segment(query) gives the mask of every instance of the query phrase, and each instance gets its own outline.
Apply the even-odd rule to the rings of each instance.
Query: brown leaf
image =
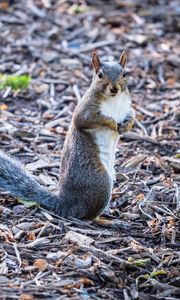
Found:
[[[39,259],[35,260],[35,261],[33,265],[35,267],[40,271],[43,271],[47,268],[48,264],[47,260],[45,259]]]
[[[93,281],[88,278],[84,277],[86,278],[81,278],[80,281],[81,285],[82,283],[84,287],[87,287],[94,286],[94,285]]]
[[[22,294],[21,294],[19,298],[19,300],[33,300],[34,299],[33,295],[25,294],[26,293]]]
[[[0,9],[4,10],[9,8],[9,4],[7,0],[5,0],[1,2],[0,5]]]
[[[37,238],[36,237],[34,232],[28,232],[27,234],[27,238],[29,241],[33,241]]]

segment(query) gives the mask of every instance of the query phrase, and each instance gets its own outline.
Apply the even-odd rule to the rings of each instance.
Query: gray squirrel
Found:
[[[91,85],[74,111],[69,130],[66,137],[63,148],[60,168],[59,183],[59,191],[57,195],[53,194],[35,180],[34,177],[27,172],[20,162],[0,151],[0,188],[9,192],[12,196],[29,201],[34,201],[44,208],[62,217],[73,217],[81,219],[95,219],[102,213],[110,201],[114,177],[114,164],[116,147],[119,139],[119,134],[131,129],[134,122],[134,113],[131,104],[131,99],[126,84],[126,79],[124,69],[127,58],[126,54],[123,50],[119,62],[101,62],[96,52],[93,52],[92,59],[92,64],[94,69],[94,73]]]

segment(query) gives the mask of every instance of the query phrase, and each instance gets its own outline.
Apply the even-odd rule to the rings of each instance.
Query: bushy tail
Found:
[[[0,188],[11,193],[11,195],[23,200],[32,201],[37,203],[48,210],[55,212],[59,200],[58,196],[54,195],[48,191],[45,187],[41,186],[24,168],[18,161],[10,157],[4,153],[0,151]]]

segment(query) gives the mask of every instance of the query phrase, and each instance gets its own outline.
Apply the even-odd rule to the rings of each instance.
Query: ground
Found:
[[[101,227],[91,222],[84,222],[76,220],[65,220],[37,207],[28,208],[4,192],[0,192],[0,291],[0,299],[19,299],[23,300],[44,299],[144,299],[148,300],[163,299],[174,300],[180,298],[180,196],[178,187],[180,181],[179,122],[180,118],[179,99],[178,65],[179,61],[178,34],[179,28],[178,1],[153,0],[149,1],[102,1],[98,0],[80,1],[55,1],[51,0],[23,1],[11,1],[1,0],[0,7],[0,74],[29,74],[32,78],[29,88],[23,91],[13,91],[8,87],[1,90],[0,105],[0,149],[24,162],[28,170],[34,174],[41,182],[52,190],[56,190],[58,186],[58,170],[62,147],[74,108],[89,85],[92,78],[91,51],[96,49],[104,61],[118,60],[123,49],[127,51],[128,61],[126,69],[128,84],[136,114],[136,122],[133,131],[123,135],[118,145],[115,167],[117,172],[117,178],[113,191],[109,218],[120,219],[129,223],[130,228],[128,232],[118,228],[112,229]]]

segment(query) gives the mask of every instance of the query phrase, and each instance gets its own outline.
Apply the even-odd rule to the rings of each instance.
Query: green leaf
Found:
[[[165,275],[168,273],[164,270],[163,269],[159,270],[151,272],[149,276],[152,278],[157,276],[160,275]]]
[[[150,261],[150,258],[146,258],[148,259],[139,259],[132,262],[133,264],[137,266],[142,267],[150,263],[151,259]]]
[[[19,90],[28,88],[31,78],[29,75],[18,75],[14,76],[2,75],[1,73],[0,78],[0,90],[1,90],[7,87],[11,87],[14,90]]]

